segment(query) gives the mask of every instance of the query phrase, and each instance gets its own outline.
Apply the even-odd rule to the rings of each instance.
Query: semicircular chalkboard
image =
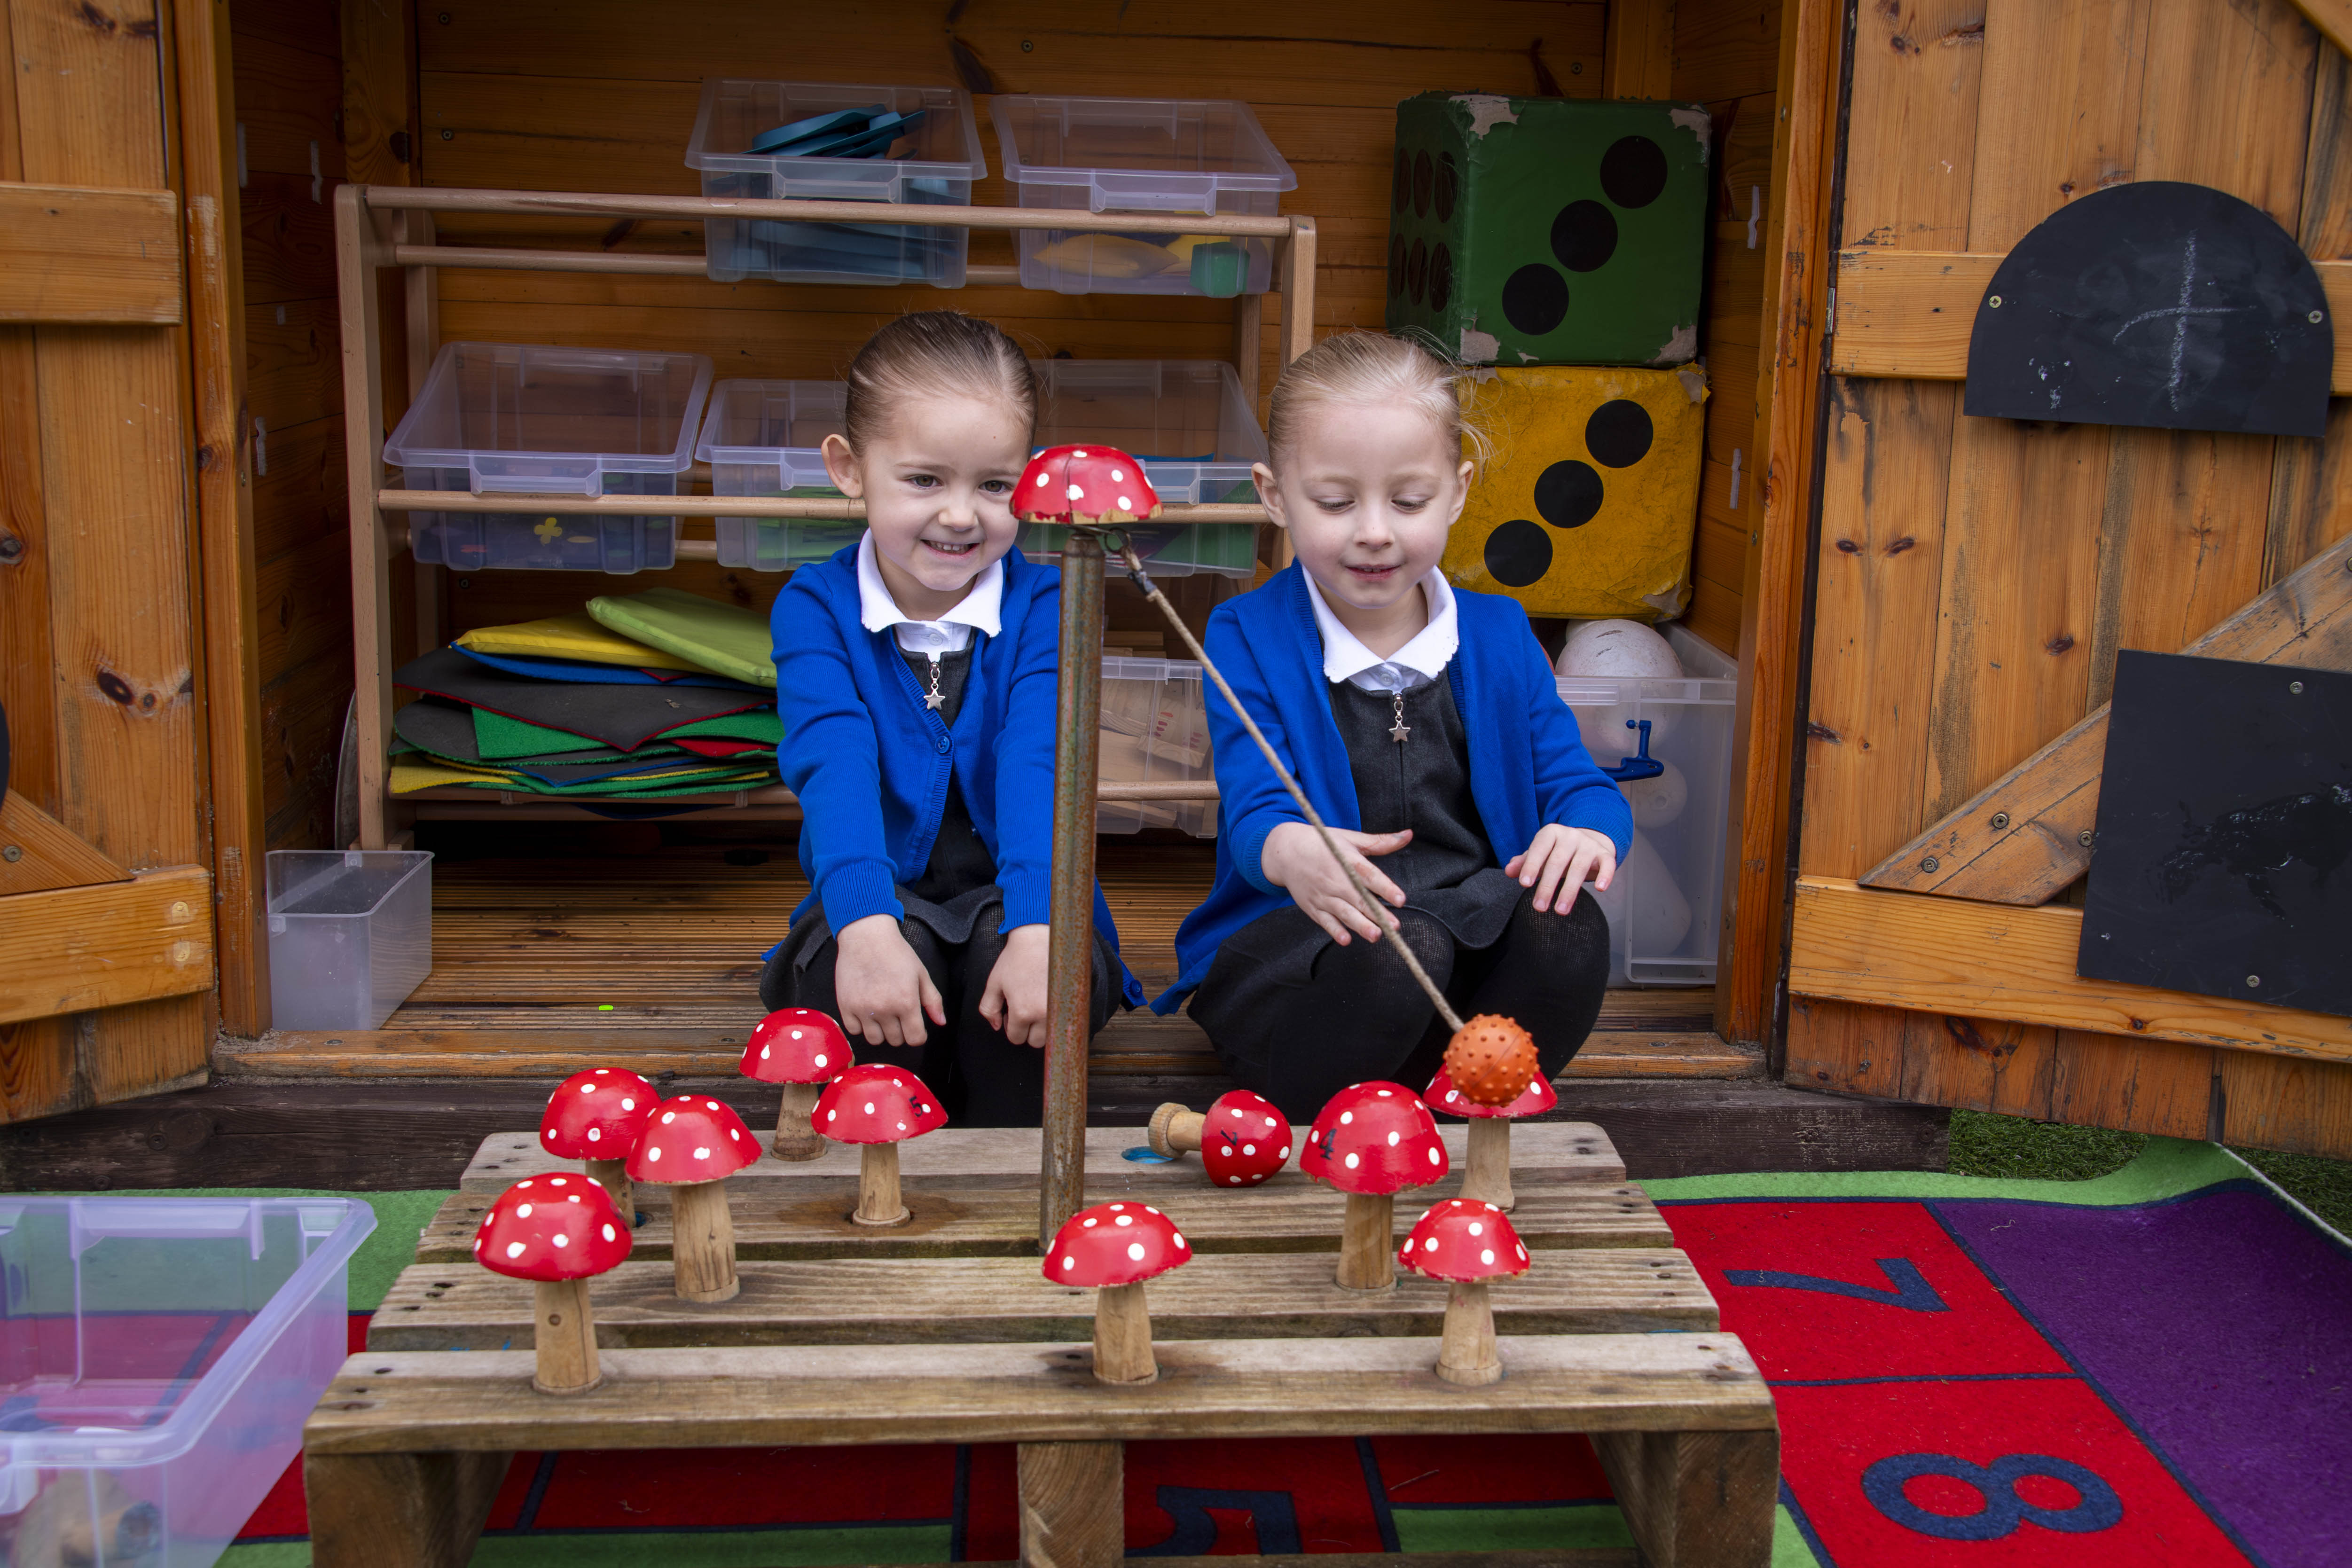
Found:
[[[2334,349],[2332,323],[2318,275],[2295,241],[2268,214],[2225,192],[2185,182],[2148,182],[2117,185],[2074,201],[2031,230],[2004,258],[1977,310],[1970,339],[1964,409],[1968,415],[2034,420],[2311,437],[2325,433]]]

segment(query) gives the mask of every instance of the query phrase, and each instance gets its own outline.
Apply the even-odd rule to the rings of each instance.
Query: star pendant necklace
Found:
[[[1391,693],[1392,700],[1393,726],[1389,732],[1393,741],[1401,746],[1408,742],[1412,729],[1403,722],[1403,693],[1401,689]]]
[[[923,700],[927,710],[937,711],[942,708],[945,700],[941,686],[941,663],[939,652],[933,649],[929,657],[929,689]]]

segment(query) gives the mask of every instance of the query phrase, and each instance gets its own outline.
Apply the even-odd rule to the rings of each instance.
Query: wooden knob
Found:
[[[1165,1157],[1172,1157],[1183,1152],[1197,1152],[1202,1146],[1205,1116],[1177,1102],[1166,1102],[1156,1109],[1148,1125],[1149,1143],[1154,1152]]]

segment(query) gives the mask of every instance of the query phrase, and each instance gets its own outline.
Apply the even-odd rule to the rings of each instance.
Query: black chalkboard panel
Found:
[[[2352,674],[2126,650],[2117,666],[2077,973],[2084,975],[2352,1016]]]
[[[1971,331],[1964,408],[1970,416],[2313,437],[2325,432],[2333,355],[2333,327],[2317,274],[2293,237],[2264,212],[2225,192],[2184,182],[2149,182],[2118,185],[2075,200],[2031,230],[2005,258],[1979,307]]]

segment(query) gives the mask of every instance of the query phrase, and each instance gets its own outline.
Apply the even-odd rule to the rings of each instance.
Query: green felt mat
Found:
[[[485,761],[549,756],[584,745],[595,749],[596,743],[574,733],[536,725],[481,708],[472,710],[478,750]],[[780,718],[772,706],[700,720],[668,730],[636,753],[614,753],[622,756],[644,754],[652,745],[663,745],[678,738],[729,739],[776,744],[783,738]]]
[[[765,619],[753,612],[670,587],[657,587],[630,595],[602,595],[588,601],[587,612],[599,624],[635,641],[675,654],[716,673],[772,689],[776,683],[771,630]]]

